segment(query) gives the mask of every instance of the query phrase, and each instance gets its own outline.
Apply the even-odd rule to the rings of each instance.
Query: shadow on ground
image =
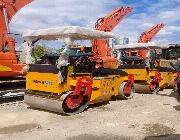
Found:
[[[145,130],[146,137],[147,136],[152,136],[167,135],[174,134],[175,133],[175,129],[170,127],[163,124],[146,124],[143,129]]]
[[[174,90],[170,93],[172,94],[166,95],[168,94],[157,94],[160,96],[164,96],[176,98],[177,101],[180,102],[180,95]]]
[[[42,128],[41,125],[37,124],[22,124],[18,125],[14,125],[1,128],[0,129],[0,134],[10,134],[23,132],[28,131],[30,131],[34,129],[41,129]]]
[[[83,134],[81,135],[75,136],[67,138],[67,140],[131,140],[131,138],[129,137],[119,136],[115,136],[111,134],[107,135],[108,134],[100,136],[99,136],[88,134]]]
[[[151,136],[145,137],[145,139],[143,140],[180,140],[180,134],[169,134],[171,135],[167,135],[155,136]]]
[[[176,105],[178,106],[173,106],[173,107],[176,111],[180,111],[180,105]]]

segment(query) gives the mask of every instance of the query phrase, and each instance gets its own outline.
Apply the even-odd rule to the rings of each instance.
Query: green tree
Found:
[[[47,53],[46,47],[44,46],[38,45],[34,47],[33,50],[33,56],[37,59],[39,59]]]

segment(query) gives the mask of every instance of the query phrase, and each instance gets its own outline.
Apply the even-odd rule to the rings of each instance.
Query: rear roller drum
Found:
[[[132,86],[128,86],[130,85],[126,82],[123,82],[119,88],[119,96],[124,99],[129,99],[133,97],[134,89],[134,87]]]
[[[135,91],[136,93],[140,93],[151,94],[157,94],[159,91],[159,85],[157,84],[149,84],[149,85],[146,83],[136,83],[135,85],[134,83]]]

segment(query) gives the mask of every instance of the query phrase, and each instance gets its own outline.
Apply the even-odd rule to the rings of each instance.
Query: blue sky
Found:
[[[97,19],[104,16],[110,12],[114,9],[119,6],[129,6],[133,7],[132,13],[126,18],[115,28],[113,32],[117,33],[130,39],[130,42],[136,42],[141,33],[145,31],[153,25],[157,23],[163,23],[167,26],[152,40],[157,42],[172,43],[178,43],[180,34],[180,0],[118,0],[50,0],[34,0],[34,2],[30,4],[21,10],[13,19],[10,25],[11,32],[21,33],[28,29],[36,29],[52,27],[70,25],[77,25],[92,28],[94,27],[94,24]]]

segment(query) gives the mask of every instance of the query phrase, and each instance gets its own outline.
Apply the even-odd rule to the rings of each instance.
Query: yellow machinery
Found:
[[[169,47],[167,48],[162,49],[162,57],[163,59],[161,61],[161,65],[170,66],[168,67],[173,67],[173,69],[174,69],[176,73],[174,81],[174,85],[175,91],[177,91],[180,96],[180,63],[179,59],[180,55],[180,44],[169,44]]]
[[[171,88],[173,88],[173,82],[175,78],[176,74],[174,72],[170,71],[169,72],[165,71],[162,70],[162,71],[155,69],[153,69],[147,70],[145,67],[141,69],[142,68],[135,67],[132,69],[122,68],[122,67],[120,68],[129,74],[135,75],[134,76],[135,83],[134,84],[135,92],[146,93],[153,93],[157,94],[159,90],[161,90],[168,87]]]
[[[92,104],[101,102],[108,101],[110,100],[112,96],[119,96],[121,95],[127,97],[125,98],[131,97],[131,93],[124,93],[124,87],[126,82],[124,81],[128,81],[127,76],[113,75],[114,76],[104,77],[92,77],[91,73],[82,74],[78,74],[75,76],[72,75],[74,74],[69,72],[67,79],[67,81],[62,83],[63,84],[59,84],[57,79],[58,75],[47,71],[42,73],[40,72],[34,72],[30,70],[27,75],[27,83],[25,99],[25,103],[26,103],[32,107],[36,107],[52,111],[63,113],[78,113],[82,111],[86,108],[88,104]],[[79,82],[77,81],[83,82],[82,87],[80,87],[85,89],[81,89],[82,95],[78,93],[77,95],[73,95],[75,90],[77,90]],[[83,95],[87,92],[87,88],[86,82],[90,87],[90,91],[87,95]],[[34,67],[38,68],[38,66],[34,66],[33,65],[29,66],[32,68]],[[43,68],[47,68],[48,70],[48,66],[43,66]]]
[[[173,88],[173,82],[176,76],[176,74],[174,70],[173,69],[166,66],[163,66],[159,63],[161,63],[161,59],[158,58],[157,49],[168,47],[168,46],[160,44],[154,43],[133,43],[135,44],[119,45],[115,46],[115,49],[114,54],[121,60],[121,64],[120,69],[121,69],[127,73],[130,74],[134,75],[135,84],[134,82],[134,84],[135,92],[146,93],[158,93],[159,90],[163,89],[168,87]],[[142,58],[142,59],[137,56],[137,54],[128,54],[129,49],[132,53],[132,50],[139,50],[137,49],[143,50],[141,49],[148,50],[149,52],[149,59],[146,60]],[[122,55],[120,56],[117,55]]]
[[[103,62],[101,67],[97,67],[96,62],[92,60],[92,56],[85,54],[81,54],[75,57],[76,56],[69,57],[68,51],[74,40],[93,39],[97,39],[114,37],[114,34],[80,27],[75,27],[72,26],[68,27],[62,27],[28,32],[24,34],[24,39],[28,42],[29,46],[26,53],[27,75],[26,93],[23,101],[31,107],[33,107],[47,110],[67,114],[74,114],[82,112],[86,107],[90,104],[98,103],[111,100],[111,96],[119,97],[123,97],[127,99],[132,97],[133,89],[133,76],[129,75],[125,72],[118,69],[106,68],[103,67]],[[30,58],[31,60],[32,49],[29,49],[32,47],[32,43],[39,39],[48,40],[65,39],[66,49],[62,53],[56,64],[32,64]]]

